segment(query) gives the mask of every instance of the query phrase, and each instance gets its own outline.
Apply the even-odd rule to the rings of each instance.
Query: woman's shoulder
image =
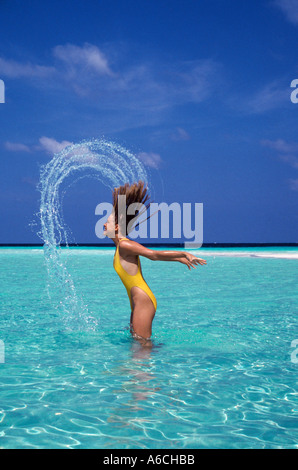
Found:
[[[126,237],[122,237],[124,238],[119,239],[119,244],[121,241],[121,245],[126,246],[144,246],[139,243]]]
[[[150,258],[154,255],[154,251],[133,240],[131,240],[127,238],[123,238],[121,242],[121,252],[125,255],[135,255],[140,256],[138,255],[144,256]]]
[[[119,239],[119,253],[121,257],[128,258],[128,259],[132,257],[137,256],[139,255],[138,250],[138,248],[136,248],[136,244],[138,246],[143,246],[136,242],[126,237]]]
[[[121,243],[121,249],[132,251],[136,250],[138,251],[145,247],[139,243],[126,237],[124,237],[119,240],[119,247]]]

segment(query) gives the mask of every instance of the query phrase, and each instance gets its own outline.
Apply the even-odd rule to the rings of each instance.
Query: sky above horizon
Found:
[[[64,0],[40,1],[0,0],[0,78],[5,84],[5,103],[0,103],[1,219],[0,243],[41,243],[35,223],[41,196],[37,188],[41,167],[66,145],[88,139],[103,137],[127,148],[142,161],[151,177],[155,202],[203,203],[204,213],[203,242],[208,243],[283,243],[298,242],[298,104],[291,101],[291,82],[298,78],[298,0],[170,0],[158,1]],[[63,215],[76,243],[104,242],[95,236],[95,207],[102,201],[112,201],[107,188],[92,179],[82,179],[68,188],[63,200]]]

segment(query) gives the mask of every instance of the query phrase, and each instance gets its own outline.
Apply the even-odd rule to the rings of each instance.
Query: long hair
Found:
[[[147,210],[150,205],[151,204],[146,202],[149,201],[150,197],[148,191],[148,185],[141,180],[137,183],[131,184],[127,183],[114,189],[112,194],[113,198],[113,207],[115,218],[115,224],[121,225],[121,220],[118,220],[118,212],[119,208],[118,203],[118,196],[125,196],[126,198],[125,203],[126,207],[121,208],[122,210],[125,209],[126,215],[126,226],[120,228],[125,229],[125,233],[127,233],[128,223],[133,219],[137,220],[143,212]],[[127,210],[129,206],[134,203],[139,203],[146,207],[141,210],[141,211],[137,209],[134,214],[127,214]],[[130,227],[129,232],[135,227]]]

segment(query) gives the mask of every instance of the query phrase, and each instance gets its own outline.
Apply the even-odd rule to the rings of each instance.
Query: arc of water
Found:
[[[68,245],[67,231],[62,217],[61,186],[71,176],[78,177],[79,173],[83,173],[83,177],[94,176],[110,190],[127,182],[131,183],[142,180],[150,186],[147,173],[139,159],[126,149],[116,143],[101,139],[91,139],[68,146],[54,156],[51,161],[42,168],[39,187],[41,194],[39,217],[41,224],[41,229],[39,233],[44,243],[44,251],[45,261],[49,277],[49,282],[54,282],[54,289],[60,293],[60,304],[67,320],[75,320],[77,328],[79,322],[83,328],[95,323],[90,316],[88,309],[83,303],[82,298],[78,295],[73,281],[61,256],[61,243]]]

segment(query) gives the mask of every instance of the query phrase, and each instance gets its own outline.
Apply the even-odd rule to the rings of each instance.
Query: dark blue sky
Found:
[[[0,211],[1,222],[0,243],[39,243],[35,227],[30,226],[39,207],[39,193],[36,189],[41,165],[47,163],[53,154],[69,142],[77,143],[83,139],[104,137],[122,144],[142,159],[151,175],[155,202],[199,202],[204,204],[204,242],[272,242],[298,242],[298,105],[291,102],[291,81],[298,78],[298,0],[217,0],[113,1],[109,0],[33,1],[1,0],[0,5],[0,77],[5,83],[5,103],[0,105],[1,204]],[[84,179],[70,187],[64,198],[63,213],[76,242],[98,243],[94,230],[97,218],[94,213],[97,203],[110,200],[110,193],[96,181]]]

